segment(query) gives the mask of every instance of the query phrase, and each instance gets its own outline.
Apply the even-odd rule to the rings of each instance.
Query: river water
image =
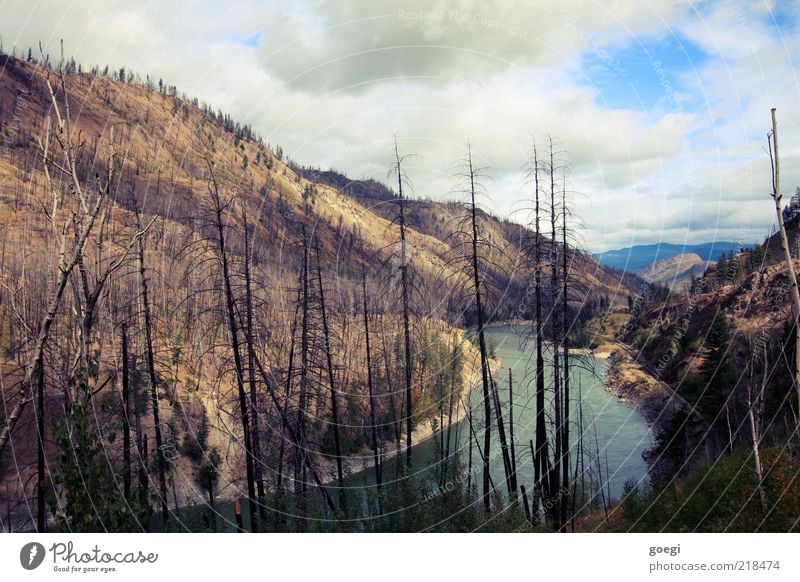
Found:
[[[583,424],[582,439],[585,453],[580,462],[575,452],[572,459],[573,475],[576,468],[584,475],[583,483],[598,495],[602,484],[604,495],[619,498],[627,481],[641,486],[647,482],[647,465],[642,455],[652,444],[651,434],[644,418],[635,410],[604,389],[602,381],[607,366],[604,360],[584,355],[573,355],[571,371],[571,432],[570,437],[571,447],[576,449],[581,437],[578,420],[582,408]],[[506,433],[509,438],[509,367],[513,377],[513,393],[514,437],[517,463],[518,481],[531,490],[533,474],[529,441],[535,436],[535,345],[531,339],[531,324],[506,324],[487,327],[485,332],[488,348],[501,359],[501,367],[493,374],[498,386]],[[469,396],[475,434],[471,437],[473,449],[473,473],[480,483],[480,457],[476,446],[483,446],[483,396],[481,387],[476,387]],[[436,432],[432,437],[415,445],[413,453],[415,471],[423,477],[430,474],[441,456],[438,452],[442,435]],[[496,424],[493,420],[490,452],[492,481],[498,491],[505,491],[505,474]],[[462,405],[458,423],[451,431],[451,450],[460,455],[465,468],[468,462],[470,435]],[[348,487],[369,486],[373,484],[372,469],[350,476]],[[545,352],[545,371],[546,385],[550,382],[550,352]]]
[[[642,455],[652,444],[651,435],[643,416],[604,389],[602,381],[607,366],[604,360],[583,355],[572,356],[571,381],[571,448],[576,449],[581,436],[578,419],[581,409],[583,418],[583,444],[586,451],[582,464],[574,453],[572,459],[573,475],[583,468],[585,491],[591,491],[595,502],[621,497],[626,481],[641,485],[647,482],[647,465]],[[510,412],[508,374],[510,367],[513,377],[514,440],[516,452],[518,480],[530,493],[533,480],[533,473],[529,441],[535,437],[535,347],[530,336],[531,324],[492,325],[486,329],[487,344],[492,352],[501,359],[501,367],[495,373],[507,434],[510,438],[508,421]],[[473,444],[473,483],[480,485],[481,465],[476,443],[483,447],[483,390],[478,386],[469,394],[475,433],[471,440],[463,407],[458,420],[451,429],[451,453],[459,455],[463,467],[467,467],[470,439]],[[412,468],[423,480],[428,479],[435,488],[436,465],[441,457],[439,452],[441,433],[436,431],[432,436],[414,446]],[[506,492],[505,475],[496,425],[493,421],[490,453],[492,481],[497,492]],[[375,485],[373,469],[368,468],[349,475],[346,479],[346,488],[363,491]],[[217,505],[216,531],[236,531],[232,504]],[[394,473],[394,461],[385,461],[384,480],[391,480]],[[549,383],[551,369],[547,364],[550,358],[549,351],[545,356],[545,377]],[[242,502],[245,525],[249,522],[247,503]],[[330,492],[336,497],[335,485],[329,482]]]

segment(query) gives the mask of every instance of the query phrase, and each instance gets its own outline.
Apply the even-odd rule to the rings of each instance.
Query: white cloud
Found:
[[[569,154],[572,187],[584,194],[574,199],[585,224],[584,237],[593,250],[659,240],[700,240],[733,236],[746,226],[760,237],[770,224],[768,161],[762,151],[771,106],[780,108],[787,192],[800,182],[800,172],[792,161],[800,157],[799,118],[793,114],[800,92],[791,56],[800,50],[800,36],[790,27],[775,28],[769,3],[616,0],[500,1],[489,4],[474,0],[320,1],[301,6],[243,1],[221,8],[207,0],[185,4],[93,0],[64,3],[48,0],[32,6],[21,0],[0,1],[2,42],[24,49],[41,41],[55,55],[58,39],[64,37],[68,51],[86,65],[108,63],[157,76],[251,124],[301,163],[334,167],[356,177],[386,178],[392,134],[399,134],[404,151],[420,154],[411,172],[418,194],[444,198],[453,187],[452,162],[462,157],[467,139],[473,143],[476,155],[495,170],[486,187],[503,215],[521,206],[523,175],[533,134],[542,140],[549,132]],[[686,39],[708,55],[695,69],[683,72],[655,110],[613,109],[603,103],[599,91],[587,83],[586,58],[614,73],[626,67],[614,56],[623,48],[674,36]],[[780,4],[789,19],[798,8]]]

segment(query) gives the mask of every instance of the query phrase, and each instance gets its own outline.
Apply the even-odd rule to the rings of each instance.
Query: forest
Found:
[[[631,531],[793,531],[800,518],[798,427],[800,368],[797,217],[782,207],[777,122],[773,109],[768,158],[778,230],[761,245],[724,257],[681,292],[646,282],[634,274],[601,265],[581,245],[570,183],[569,153],[561,148],[556,134],[530,137],[520,212],[511,219],[497,217],[492,209],[492,173],[467,140],[447,201],[417,195],[408,170],[414,159],[400,135],[393,137],[386,182],[350,179],[335,170],[300,166],[247,125],[151,76],[79,64],[60,57],[0,54],[0,121],[2,125],[0,293],[0,522],[3,531],[115,532],[352,532],[481,531],[520,532]],[[623,392],[648,425],[647,474],[612,492],[609,461],[585,395],[591,382],[613,401]],[[491,329],[514,324],[529,372],[520,376],[502,356]]]

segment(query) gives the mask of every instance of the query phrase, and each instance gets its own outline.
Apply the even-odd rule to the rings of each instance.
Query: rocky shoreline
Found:
[[[672,420],[672,413],[667,405],[667,398],[660,382],[622,350],[611,350],[607,357],[608,365],[603,385],[606,391],[616,396],[623,402],[640,413],[647,423],[651,433],[652,445],[642,453],[643,459],[647,462],[651,478],[657,478],[668,473],[669,469],[660,454],[660,445],[661,437]]]

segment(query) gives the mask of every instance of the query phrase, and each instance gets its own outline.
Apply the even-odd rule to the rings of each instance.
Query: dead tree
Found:
[[[291,388],[294,370],[295,341],[298,318],[298,312],[300,308],[300,303],[299,298],[302,290],[298,289],[298,300],[296,303],[294,315],[290,331],[290,341],[287,372],[285,385],[284,400],[282,410],[282,416],[288,419],[288,410],[291,393]],[[276,480],[276,490],[282,494],[283,469],[285,453],[286,435],[286,426],[282,424],[282,436],[279,450],[278,469]]]
[[[208,165],[210,178],[208,188],[212,204],[213,220],[216,231],[219,256],[223,281],[223,290],[231,347],[234,359],[234,369],[239,400],[246,464],[246,474],[251,524],[251,529],[254,533],[258,530],[257,511],[257,504],[255,488],[254,465],[247,397],[244,386],[243,366],[238,337],[238,332],[236,320],[235,301],[232,286],[226,241],[224,219],[223,215],[229,203],[222,201],[212,163],[209,160]]]
[[[405,158],[400,156],[396,136],[394,141],[395,167],[398,183],[398,222],[400,233],[400,265],[403,327],[404,335],[404,365],[406,416],[406,466],[410,468],[412,457],[412,427],[413,413],[412,390],[412,359],[410,328],[408,265],[405,208],[405,199],[403,194],[404,176],[402,168],[402,163]]]
[[[553,383],[555,422],[555,437],[552,470],[549,477],[549,486],[552,498],[553,512],[558,528],[561,529],[560,521],[562,500],[560,481],[561,474],[563,417],[562,402],[560,364],[561,331],[557,314],[560,291],[559,286],[559,277],[557,223],[558,212],[556,202],[556,183],[555,179],[556,167],[553,137],[549,137],[549,163],[548,167],[550,202],[550,223],[551,227],[550,238],[550,282],[551,308],[549,316],[551,330]]]
[[[516,452],[515,448],[514,425],[514,411],[513,388],[513,382],[512,369],[509,365],[509,375],[508,379],[509,393],[509,441],[510,449],[511,471],[511,479],[512,487],[514,492],[513,495],[517,496],[517,486],[518,488],[517,477]],[[525,499],[526,503],[527,505],[527,499]]]
[[[318,287],[320,307],[323,330],[323,339],[331,399],[332,424],[334,435],[334,444],[337,475],[340,491],[340,505],[345,506],[346,493],[343,473],[338,402],[331,351],[330,333],[325,302],[319,244],[317,239],[315,248],[316,254]]]
[[[542,317],[542,275],[541,271],[542,257],[542,234],[540,226],[540,215],[541,211],[540,196],[540,167],[535,140],[533,146],[533,157],[531,171],[533,175],[534,189],[534,207],[533,260],[534,294],[535,310],[533,323],[534,327],[536,350],[536,382],[535,445],[532,449],[534,468],[534,504],[532,508],[533,515],[538,512],[536,497],[549,497],[549,490],[546,480],[549,463],[546,420],[544,366],[543,347],[544,340],[543,333],[544,323]]]
[[[143,237],[139,237],[138,242],[138,263],[140,294],[144,318],[145,348],[150,388],[150,394],[156,444],[156,455],[159,477],[162,517],[165,524],[168,520],[166,469],[166,461],[162,439],[157,380],[155,370],[154,349],[152,337],[152,322],[145,263],[145,249]],[[137,227],[140,228],[140,219],[137,211]]]
[[[301,226],[302,234],[301,299],[301,328],[300,357],[301,361],[299,395],[298,428],[301,438],[305,439],[306,413],[309,383],[309,328],[310,302],[309,263],[309,239],[306,224],[304,219]],[[303,469],[300,459],[295,459],[295,493],[302,493],[305,489],[305,476],[300,474]],[[308,198],[304,191],[304,208],[306,216],[308,212]]]
[[[493,379],[490,370],[489,378],[496,415],[498,430],[498,435],[501,447],[501,451],[504,467],[504,472],[507,491],[510,499],[515,493],[516,488],[512,480],[512,469],[505,429],[505,425],[502,412],[497,384]]]
[[[792,312],[795,331],[795,375],[794,380],[798,403],[798,410],[796,420],[796,426],[800,431],[800,292],[784,219],[781,204],[782,195],[780,188],[780,163],[778,147],[778,136],[776,114],[776,108],[771,108],[772,129],[768,137],[768,149],[770,156],[772,175],[772,196],[775,206],[781,243],[790,284],[789,290],[792,303]]]
[[[753,362],[750,363],[751,370],[750,379],[746,386],[747,390],[747,401],[748,411],[757,483],[757,488],[763,513],[766,518],[769,511],[764,484],[764,474],[761,461],[760,446],[762,435],[762,422],[764,411],[764,395],[768,382],[768,359],[766,346],[764,346],[763,354],[764,360],[763,364],[764,368],[763,375],[757,394],[753,394],[753,383],[752,378]]]
[[[560,523],[563,531],[566,531],[567,515],[567,508],[569,504],[570,488],[570,443],[569,439],[570,417],[570,369],[569,336],[569,283],[567,221],[566,183],[562,188],[562,199],[561,204],[562,222],[561,226],[562,232],[562,266],[561,279],[562,285],[560,306],[562,319],[561,336],[563,351],[563,407],[561,436],[562,440],[561,448],[562,486]]]
[[[382,513],[382,474],[379,453],[379,447],[377,431],[377,420],[374,385],[373,381],[372,360],[369,325],[369,314],[366,278],[366,261],[362,266],[362,299],[365,343],[366,353],[367,385],[368,389],[370,421],[371,443],[373,455],[374,470],[377,488],[379,512]]]
[[[131,410],[130,403],[130,387],[129,364],[128,343],[127,324],[123,322],[121,329],[122,387],[121,391],[122,403],[123,450],[123,487],[125,499],[129,501],[131,493],[131,461],[130,414]]]
[[[471,146],[468,145],[467,166],[467,178],[469,182],[470,205],[471,247],[471,264],[474,300],[475,304],[481,366],[481,376],[483,392],[484,414],[483,477],[483,486],[482,493],[484,510],[487,514],[490,510],[490,454],[491,432],[491,404],[494,399],[489,379],[489,364],[484,329],[484,316],[481,289],[481,282],[478,249],[479,242],[476,199],[476,170],[473,164],[471,152]]]
[[[265,493],[262,466],[263,459],[261,453],[259,423],[259,411],[256,384],[255,359],[255,341],[253,311],[253,297],[251,267],[252,256],[251,258],[250,228],[245,200],[241,199],[241,204],[244,238],[244,252],[245,306],[246,315],[245,330],[245,339],[248,362],[248,379],[250,403],[252,418],[252,435],[251,439],[253,450],[254,476],[256,482],[258,499],[263,500]],[[258,516],[262,522],[265,518],[263,501],[258,503]]]

